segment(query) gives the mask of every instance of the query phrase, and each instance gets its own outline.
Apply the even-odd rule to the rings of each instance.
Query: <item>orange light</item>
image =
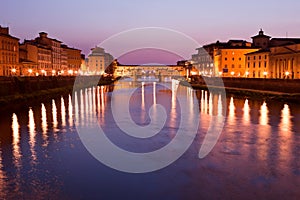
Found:
[[[284,73],[286,74],[284,75],[289,76],[290,73],[288,71]]]
[[[30,74],[34,71],[32,69],[28,69],[28,71]]]
[[[16,73],[16,69],[14,68],[10,71],[12,71],[12,73]]]

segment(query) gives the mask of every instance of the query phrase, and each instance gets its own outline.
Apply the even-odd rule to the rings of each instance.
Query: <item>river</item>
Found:
[[[159,84],[123,82],[114,86],[104,86],[85,89],[72,94],[53,99],[48,99],[38,104],[29,105],[21,109],[2,112],[0,118],[0,199],[7,199],[300,199],[300,105],[269,100],[268,101],[239,97],[225,96],[200,90],[196,91],[183,86],[176,86],[179,93],[186,96],[192,103],[185,106],[179,103],[174,95],[173,86],[169,85],[171,89]],[[159,170],[147,173],[130,173],[122,172],[107,166],[93,157],[86,148],[77,130],[79,124],[88,126],[90,113],[97,117],[99,124],[111,140],[124,150],[140,153],[157,150],[169,144],[175,136],[180,124],[180,106],[192,115],[197,114],[199,125],[192,143],[179,159]],[[118,92],[135,87],[137,88],[130,98],[130,116],[135,123],[140,126],[145,126],[152,122],[148,112],[153,104],[160,104],[165,108],[167,117],[164,127],[159,134],[147,139],[129,137],[118,128],[113,117],[111,103],[118,105],[122,104],[124,99],[120,96],[113,97],[113,92]],[[209,128],[212,116],[222,116],[226,119],[224,125],[216,144],[208,155],[200,159],[198,153]],[[121,164],[127,160],[120,158]],[[155,118],[160,117],[152,113]],[[195,114],[195,109],[200,111]]]

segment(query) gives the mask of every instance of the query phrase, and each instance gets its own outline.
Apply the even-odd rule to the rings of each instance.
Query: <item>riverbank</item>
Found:
[[[76,82],[76,90],[80,89],[94,86],[99,85],[109,85],[115,82],[113,81],[115,80],[108,78],[97,80],[101,77],[92,76],[88,77],[81,77],[70,76],[66,77],[4,77],[0,77],[0,110],[18,109],[24,106],[29,106],[34,105],[45,100],[55,98],[66,95],[71,94],[74,88],[75,80]]]
[[[300,80],[289,80],[267,79],[256,79],[234,78],[211,78],[207,77],[203,78],[198,76],[197,77],[193,77],[190,83],[184,82],[180,83],[198,90],[203,90],[218,91],[225,90],[227,94],[248,98],[262,99],[269,100],[269,99],[281,101],[292,102],[299,102],[300,98]]]

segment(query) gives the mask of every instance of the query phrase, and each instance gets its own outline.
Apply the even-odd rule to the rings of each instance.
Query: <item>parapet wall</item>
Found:
[[[208,77],[204,78],[197,76],[199,77],[192,77],[192,82],[196,84],[207,85],[222,86],[236,88],[249,89],[267,91],[281,92],[288,93],[300,93],[300,80],[298,79],[293,80],[291,79],[268,79],[246,78],[210,78]]]

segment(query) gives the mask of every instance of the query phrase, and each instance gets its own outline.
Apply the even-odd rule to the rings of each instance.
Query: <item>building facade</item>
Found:
[[[15,37],[14,37],[9,34],[9,28],[7,27],[1,27],[0,25],[0,76],[9,76],[20,75],[19,60],[19,43],[18,45],[19,39]]]
[[[235,77],[244,77],[246,72],[245,65],[245,54],[259,50],[258,48],[252,47],[252,43],[242,40],[230,40],[227,42],[221,42],[217,41],[216,43],[209,44],[197,49],[198,50],[197,54],[192,55],[192,60],[193,64],[200,74],[206,76],[212,76]]]
[[[75,75],[80,68],[81,62],[81,50],[69,47],[61,42],[55,39],[49,38],[47,33],[41,32],[38,37],[33,40],[25,40],[20,46],[21,51],[20,56],[20,63],[22,70],[21,75],[30,76],[36,76],[40,75],[44,76],[67,75]]]
[[[245,61],[246,59],[245,54],[256,51],[259,49],[248,47],[225,47],[227,48],[216,49],[215,52],[214,58],[215,76],[230,77],[246,77],[247,75],[247,71],[245,65]]]
[[[80,69],[82,61],[81,56],[81,50],[75,49],[76,48],[71,48],[65,45],[64,44],[63,49],[66,53],[66,57],[67,71],[70,75],[74,74],[76,75]]]
[[[105,72],[106,67],[108,67],[113,61],[113,56],[112,56],[108,53],[106,53],[104,49],[96,46],[96,47],[91,49],[91,54],[88,55],[87,62],[86,64],[87,70],[85,73],[90,74],[104,74]]]
[[[246,54],[246,59],[247,77],[252,78],[264,78],[287,79],[300,79],[300,38],[271,38],[270,36],[266,36],[261,29],[257,36],[252,37],[254,46],[260,47],[260,50]]]

